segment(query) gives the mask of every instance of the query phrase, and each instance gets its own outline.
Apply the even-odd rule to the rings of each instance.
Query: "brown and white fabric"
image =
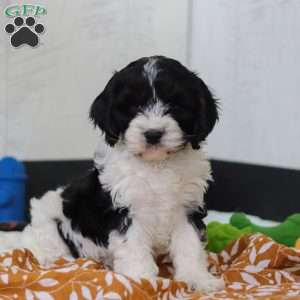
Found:
[[[59,299],[77,300],[82,299],[131,299],[148,300],[159,299],[163,300],[172,299],[250,299],[300,299],[300,251],[278,244],[267,237],[259,234],[255,234],[239,239],[218,255],[210,254],[209,258],[211,271],[218,275],[222,274],[226,282],[226,289],[217,293],[205,294],[189,290],[184,282],[176,282],[171,279],[172,268],[168,261],[167,257],[160,257],[158,261],[160,268],[160,275],[168,278],[160,277],[155,280],[142,279],[138,282],[109,270],[102,264],[89,259],[80,259],[74,260],[62,258],[52,265],[45,267],[41,266],[29,250],[23,249],[17,249],[11,252],[7,252],[0,255],[0,299],[40,299],[44,300]]]

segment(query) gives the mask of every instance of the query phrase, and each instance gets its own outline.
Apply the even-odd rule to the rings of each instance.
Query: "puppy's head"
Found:
[[[188,143],[195,149],[199,149],[201,143],[207,136],[213,128],[218,117],[217,104],[208,88],[202,80],[178,62],[172,59],[160,56],[143,58],[131,63],[120,71],[115,73],[106,86],[104,90],[96,99],[92,105],[90,112],[90,118],[102,131],[108,144],[113,147],[116,143],[124,143],[131,153],[146,160],[161,160],[178,151]]]

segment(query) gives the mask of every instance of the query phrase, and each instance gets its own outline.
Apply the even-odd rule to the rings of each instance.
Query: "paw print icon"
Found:
[[[32,17],[27,17],[25,21],[24,22],[24,18],[20,17],[16,17],[13,22],[13,24],[11,23],[6,25],[5,30],[7,33],[11,35],[11,45],[14,47],[18,47],[24,44],[26,44],[32,47],[38,46],[39,42],[39,35],[43,33],[45,29],[43,24],[38,23],[37,25],[35,19]]]

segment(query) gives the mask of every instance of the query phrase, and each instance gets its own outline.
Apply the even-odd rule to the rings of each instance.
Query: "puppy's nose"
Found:
[[[155,145],[159,143],[163,134],[163,131],[159,130],[149,130],[144,133],[144,135],[146,140],[148,144]]]

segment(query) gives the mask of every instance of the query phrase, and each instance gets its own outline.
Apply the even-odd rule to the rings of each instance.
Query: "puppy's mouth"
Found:
[[[149,146],[146,146],[144,150],[138,153],[137,152],[137,156],[144,160],[149,161],[158,161],[165,160],[171,152],[170,150],[165,147],[161,145],[153,145]]]
[[[148,145],[143,149],[144,150],[139,152],[135,155],[146,161],[160,161],[165,160],[171,155],[183,149],[185,145],[181,145],[179,146],[174,148],[170,148],[163,145]]]

